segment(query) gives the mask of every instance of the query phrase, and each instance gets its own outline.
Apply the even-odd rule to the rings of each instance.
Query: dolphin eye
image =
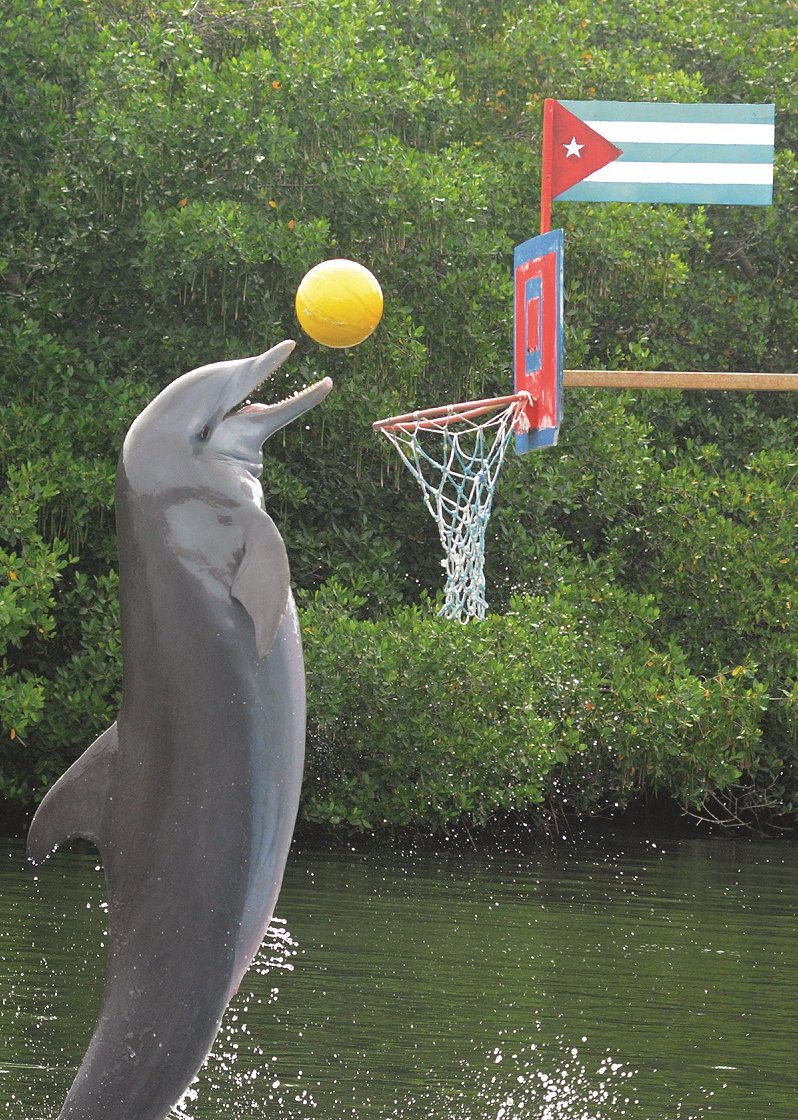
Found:
[[[202,429],[199,434],[199,440],[205,441],[209,438],[210,434],[210,427],[206,424]]]

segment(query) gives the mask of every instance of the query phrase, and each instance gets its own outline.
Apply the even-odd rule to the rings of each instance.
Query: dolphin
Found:
[[[71,837],[86,837],[101,853],[108,893],[109,949],[105,986],[95,1031],[60,1114],[61,1120],[161,1120],[185,1092],[208,1055],[225,1010],[267,931],[280,887],[295,822],[304,760],[305,694],[303,655],[284,542],[261,502],[262,445],[269,436],[322,400],[333,385],[328,377],[278,404],[241,403],[290,355],[295,343],[286,340],[260,356],[199,367],[170,383],[133,421],[120,454],[116,492],[123,669],[122,703],[117,718],[46,794],[31,823],[26,850],[35,864]]]

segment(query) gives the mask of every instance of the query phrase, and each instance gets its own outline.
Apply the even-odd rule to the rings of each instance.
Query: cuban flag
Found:
[[[548,128],[544,127],[544,177],[547,170],[551,180],[543,186],[549,198],[564,201],[766,205],[772,203],[775,118],[774,105],[637,103],[597,101],[547,101]]]

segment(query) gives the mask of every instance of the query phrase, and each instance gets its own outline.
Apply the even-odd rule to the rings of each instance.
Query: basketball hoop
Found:
[[[401,457],[421,486],[425,503],[436,522],[445,554],[442,564],[447,574],[444,604],[438,615],[463,622],[471,618],[484,619],[487,608],[485,593],[484,566],[486,529],[491,514],[495,485],[508,447],[514,435],[527,432],[529,424],[527,411],[531,401],[530,393],[523,391],[512,395],[424,409],[374,422],[373,429],[383,433],[397,449]]]

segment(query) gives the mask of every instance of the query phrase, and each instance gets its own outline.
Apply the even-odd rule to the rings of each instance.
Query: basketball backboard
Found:
[[[554,230],[531,239],[517,246],[514,253],[514,380],[516,392],[529,391],[533,401],[525,411],[530,430],[516,433],[516,453],[522,454],[534,449],[557,444],[562,411],[563,317],[563,230]]]

